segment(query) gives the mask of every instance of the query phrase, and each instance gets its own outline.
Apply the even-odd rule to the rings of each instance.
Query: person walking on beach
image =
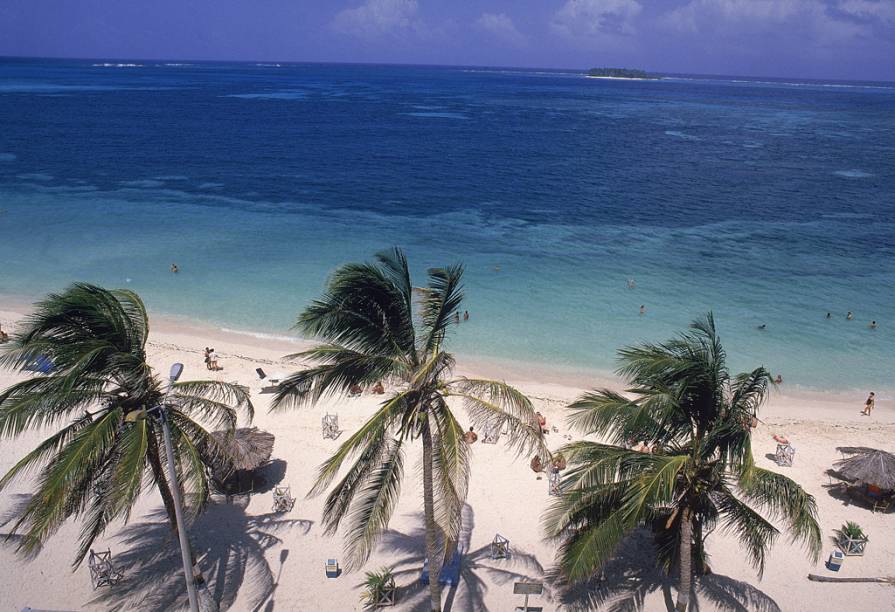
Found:
[[[870,392],[868,397],[865,402],[865,406],[863,410],[862,409],[862,414],[869,416],[873,409],[875,405],[875,392]]]
[[[213,346],[210,350],[208,358],[209,358],[209,369],[214,370],[212,371],[217,371],[222,369],[218,364],[218,357],[216,352]]]
[[[211,351],[210,347],[205,347],[204,354],[204,362],[208,370],[212,370],[210,357]]]

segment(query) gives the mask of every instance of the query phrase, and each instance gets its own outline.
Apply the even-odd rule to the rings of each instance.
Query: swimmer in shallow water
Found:
[[[876,329],[878,326],[877,322],[874,320],[869,324],[869,328],[872,329]]]
[[[762,324],[756,327],[758,328],[756,329],[761,330],[765,330],[766,328],[766,324]]]
[[[846,318],[848,320],[853,320],[854,317],[852,311],[848,311]]]
[[[645,305],[641,305],[639,309],[639,314],[642,315],[640,316],[645,315],[646,311]]]
[[[177,265],[172,263],[170,269],[171,272],[174,273],[178,273],[179,271],[179,269]]]

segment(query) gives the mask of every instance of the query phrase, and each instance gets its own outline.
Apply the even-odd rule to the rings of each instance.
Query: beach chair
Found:
[[[118,583],[123,576],[123,573],[115,569],[113,564],[110,550],[98,553],[91,549],[89,555],[88,564],[93,588],[96,589],[102,586],[110,586]]]
[[[295,502],[295,498],[291,494],[291,490],[288,485],[284,487],[274,487],[273,494],[273,503],[272,510],[277,513],[288,512],[293,509]]]
[[[559,496],[562,494],[561,487],[561,476],[560,471],[548,470],[548,494],[554,496]]]
[[[501,559],[508,559],[510,556],[510,541],[498,533],[495,536],[490,545],[490,550],[489,557],[494,560]]]
[[[262,386],[260,393],[264,394],[277,392],[279,386],[280,380],[279,378],[270,378],[262,368],[259,367],[255,370],[258,375],[260,380],[268,386]]]
[[[775,462],[780,466],[792,467],[795,453],[795,449],[789,444],[780,444],[778,443],[775,455]]]
[[[338,438],[341,432],[338,423],[338,414],[325,414],[322,420],[322,434],[324,439],[334,439]]]
[[[482,442],[485,444],[496,444],[500,438],[502,426],[502,423],[493,423],[489,422],[483,429],[483,433]]]

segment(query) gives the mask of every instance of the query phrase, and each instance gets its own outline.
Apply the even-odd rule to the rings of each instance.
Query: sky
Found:
[[[289,0],[16,0],[1,0],[0,5],[0,55],[49,57],[389,63],[572,68],[603,66],[640,68],[658,72],[868,80],[895,80],[895,0]]]

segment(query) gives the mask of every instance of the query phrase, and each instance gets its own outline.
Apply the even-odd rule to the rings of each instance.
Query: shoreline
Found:
[[[150,338],[148,344],[157,348],[200,354],[203,345],[220,347],[217,352],[225,359],[236,358],[267,363],[280,375],[298,367],[297,363],[286,360],[285,356],[309,349],[315,342],[296,336],[228,327],[180,315],[150,311]],[[624,391],[626,385],[614,372],[571,366],[555,366],[534,361],[514,360],[464,353],[455,353],[458,363],[455,371],[458,376],[483,377],[503,380],[521,388],[537,388],[541,395],[537,399],[568,402],[584,392],[599,388]],[[777,417],[786,415],[774,409],[783,406],[799,406],[799,413],[806,412],[810,414],[809,420],[850,420],[849,406],[855,407],[855,414],[859,411],[868,390],[847,387],[820,389],[794,385],[789,387],[784,384],[771,391],[762,411]],[[27,297],[0,296],[0,322],[8,325],[25,317],[30,308]],[[886,388],[873,389],[877,396],[877,416],[887,415],[883,422],[895,422],[895,394]]]

